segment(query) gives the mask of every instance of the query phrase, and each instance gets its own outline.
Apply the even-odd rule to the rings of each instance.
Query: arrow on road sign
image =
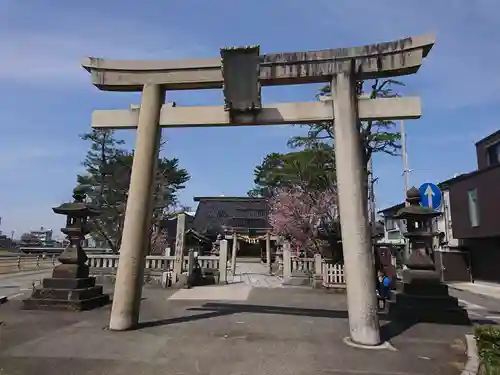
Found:
[[[432,210],[435,210],[439,208],[442,202],[443,196],[442,192],[439,187],[434,184],[430,183],[425,183],[420,186],[419,190],[420,198],[420,204],[422,207],[426,207]]]
[[[425,195],[427,196],[428,200],[428,207],[431,209],[433,209],[433,197],[435,194],[432,189],[431,185],[427,185],[427,187],[425,191]]]

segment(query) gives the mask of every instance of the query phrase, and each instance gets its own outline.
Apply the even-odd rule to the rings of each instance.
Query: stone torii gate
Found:
[[[110,322],[110,330],[125,330],[134,328],[138,324],[145,258],[145,248],[150,221],[151,193],[158,154],[159,128],[218,126],[239,126],[308,123],[334,120],[337,179],[346,275],[350,333],[352,341],[361,345],[375,346],[381,344],[375,292],[375,279],[367,215],[364,202],[362,162],[358,128],[358,120],[416,119],[421,116],[421,106],[419,97],[375,99],[359,98],[356,92],[356,81],[406,75],[416,73],[434,44],[434,36],[429,35],[358,47],[291,53],[260,54],[258,46],[226,49],[221,50],[221,58],[172,61],[133,61],[87,58],[81,65],[92,74],[92,83],[102,91],[142,91],[141,105],[119,110],[98,110],[93,112],[92,127],[107,129],[137,128],[135,151]],[[261,105],[260,86],[301,84],[331,82],[331,101]],[[225,106],[181,107],[164,104],[166,90],[224,89]]]

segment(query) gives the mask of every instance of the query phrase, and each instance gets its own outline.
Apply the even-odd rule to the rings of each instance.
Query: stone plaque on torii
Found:
[[[92,123],[93,128],[116,129],[137,128],[137,137],[120,254],[126,261],[119,261],[110,325],[111,330],[124,330],[132,328],[138,324],[140,296],[145,258],[142,248],[148,232],[146,226],[151,197],[149,193],[154,176],[155,161],[158,156],[157,138],[160,128],[187,127],[267,125],[311,123],[334,120],[337,179],[347,285],[350,332],[353,342],[374,346],[380,344],[379,324],[376,312],[375,278],[366,210],[363,201],[363,169],[357,124],[359,120],[418,119],[421,115],[421,106],[419,97],[370,99],[358,97],[356,91],[357,81],[406,75],[416,73],[434,44],[434,36],[429,35],[364,46],[316,51],[266,54],[261,55],[257,46],[226,49],[221,50],[221,58],[171,61],[111,60],[87,57],[82,66],[91,73],[93,84],[103,91],[142,91],[141,105],[121,110],[99,110],[93,112]],[[261,103],[260,86],[331,82],[331,101],[269,104]],[[191,90],[196,89],[224,89],[225,106],[182,107],[165,104],[165,92],[171,90]]]

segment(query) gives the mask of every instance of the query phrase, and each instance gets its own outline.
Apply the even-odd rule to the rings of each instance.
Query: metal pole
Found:
[[[404,192],[405,204],[408,205],[408,202],[406,202],[406,193],[409,189],[409,173],[410,171],[408,167],[407,151],[406,144],[406,135],[405,131],[404,120],[400,120],[400,132],[401,136],[402,152],[403,165],[404,187]]]

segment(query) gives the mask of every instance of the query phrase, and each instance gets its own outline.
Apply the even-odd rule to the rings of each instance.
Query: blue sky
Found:
[[[436,32],[437,43],[417,75],[404,78],[406,95],[421,95],[424,114],[421,120],[406,121],[411,184],[417,185],[426,181],[439,181],[476,168],[474,143],[499,128],[500,75],[497,67],[500,56],[500,5],[496,0],[403,1],[335,0],[274,0],[258,1],[144,0],[139,3],[128,0],[70,2],[61,0],[46,1],[0,0],[0,83],[2,90],[0,105],[0,202],[1,230],[8,235],[14,230],[16,238],[24,231],[42,226],[58,230],[64,222],[50,208],[69,199],[88,145],[77,136],[89,130],[92,110],[127,108],[129,104],[139,102],[138,94],[100,92],[91,85],[89,74],[80,67],[81,57],[168,59],[195,57],[217,57],[221,46],[260,44],[262,52],[297,51],[349,46],[397,39],[401,37]],[[286,151],[287,138],[301,132],[296,126],[242,128],[174,129],[162,132],[169,139],[164,155],[178,157],[182,166],[193,176],[181,197],[183,204],[193,205],[191,197],[203,195],[243,195],[252,185],[252,171],[265,155],[274,151]],[[378,180],[376,193],[378,208],[398,203],[403,197],[401,157],[377,156],[374,167]],[[267,102],[312,100],[317,85],[263,88],[263,98]],[[220,91],[168,92],[168,100],[174,100],[180,105],[211,105],[223,103]],[[123,131],[118,133],[132,148],[134,131]]]

